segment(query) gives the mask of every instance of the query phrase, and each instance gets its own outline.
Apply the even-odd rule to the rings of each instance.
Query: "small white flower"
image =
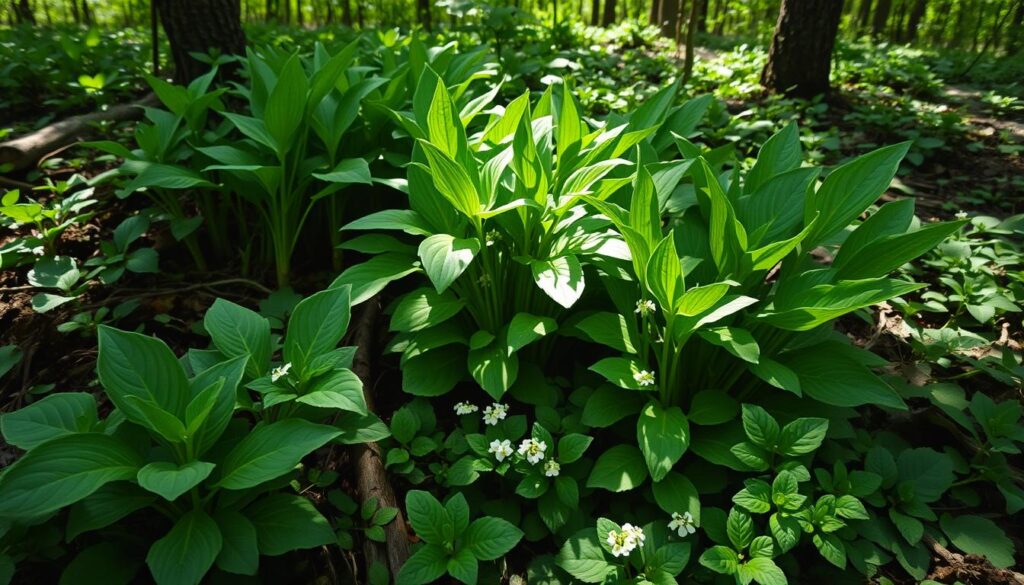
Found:
[[[654,313],[657,308],[654,302],[650,300],[638,300],[636,306],[635,313],[639,314],[643,316]]]
[[[622,531],[630,535],[634,540],[637,546],[643,546],[645,541],[645,535],[641,527],[634,526],[629,523],[627,523],[622,526]]]
[[[644,538],[643,530],[626,523],[620,531],[609,531],[606,542],[611,546],[613,556],[619,557],[624,556],[628,556],[638,545],[642,546]]]
[[[476,406],[468,402],[459,402],[454,406],[454,410],[457,415],[462,415],[471,414],[478,411],[480,409]]]
[[[968,215],[968,213],[964,211],[958,211],[954,216],[958,219],[967,219]]]
[[[283,377],[287,376],[292,366],[290,362],[283,365],[273,369],[271,375],[272,382],[276,382]]]
[[[524,439],[521,443],[518,450],[519,455],[524,456],[532,466],[544,459],[545,452],[547,447],[545,442],[530,438],[531,439]]]
[[[37,256],[41,256],[45,255],[45,248],[41,245],[36,247],[31,250],[32,254],[36,255]]]
[[[500,420],[504,420],[507,415],[509,407],[498,402],[484,408],[483,420],[485,424],[493,426],[497,425]]]
[[[654,373],[646,370],[642,370],[633,374],[633,379],[641,386],[653,386],[655,383],[655,377]]]
[[[560,464],[553,459],[547,460],[544,465],[544,470],[545,476],[550,477],[557,477],[560,472]]]
[[[489,452],[494,454],[497,461],[501,462],[506,458],[511,456],[513,452],[510,440],[495,440],[490,443],[488,451]]]
[[[691,513],[687,512],[681,516],[678,512],[673,512],[672,519],[668,525],[669,530],[677,531],[680,537],[685,537],[696,532],[696,527]]]

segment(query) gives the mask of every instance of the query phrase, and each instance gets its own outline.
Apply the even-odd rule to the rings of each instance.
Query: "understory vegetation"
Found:
[[[806,99],[762,87],[771,27],[697,33],[692,74],[683,74],[683,48],[643,16],[599,27],[535,8],[451,3],[446,29],[246,24],[246,54],[194,53],[206,73],[182,82],[165,74],[176,62],[165,39],[154,52],[149,28],[64,25],[0,27],[0,583],[391,583],[670,584],[1018,583],[1024,563],[1024,425],[1022,421],[1024,269],[1024,59],[1010,45],[996,51],[845,33],[835,41],[830,94]],[[140,118],[93,122],[87,138],[43,153],[27,167],[4,155],[4,143],[68,117],[139,103]]]

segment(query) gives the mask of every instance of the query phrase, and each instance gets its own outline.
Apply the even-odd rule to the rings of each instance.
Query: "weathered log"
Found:
[[[1024,575],[1016,572],[1011,569],[1002,569],[994,566],[985,556],[973,555],[964,555],[950,551],[926,533],[923,537],[924,544],[946,565],[936,567],[931,576],[943,579],[956,579],[971,582],[982,582],[994,585],[1024,585]]]
[[[11,170],[18,171],[34,166],[45,156],[61,148],[94,135],[96,131],[94,124],[101,122],[138,120],[143,114],[143,107],[159,105],[155,95],[150,94],[141,100],[132,104],[124,104],[111,107],[105,110],[75,116],[55,122],[31,133],[0,144],[0,166],[11,165]]]
[[[380,446],[375,442],[353,446],[352,454],[356,469],[356,485],[361,503],[376,497],[380,507],[394,507],[399,509],[399,513],[392,522],[385,526],[386,547],[368,539],[363,543],[368,568],[376,562],[384,563],[390,570],[392,575],[396,575],[409,557],[409,539],[404,517],[385,470]],[[352,343],[357,346],[352,369],[363,382],[364,394],[369,411],[374,411],[370,357],[374,339],[375,323],[380,312],[379,297],[374,297],[365,303],[352,338]]]

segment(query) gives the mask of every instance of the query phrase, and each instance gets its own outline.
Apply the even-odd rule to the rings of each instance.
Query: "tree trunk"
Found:
[[[918,36],[918,29],[922,19],[926,12],[927,6],[927,0],[915,0],[914,4],[908,19],[905,38],[908,42],[912,42],[916,40]]]
[[[88,4],[88,0],[81,0],[81,5],[82,19],[84,24],[89,25],[93,25],[93,19],[92,15],[91,10]]]
[[[428,31],[432,30],[431,13],[431,4],[430,0],[417,0],[417,18],[419,23]]]
[[[78,4],[76,0],[71,0],[69,2],[73,18],[74,24],[81,24],[81,18]]]
[[[1024,1],[1019,1],[1016,10],[1010,30],[1007,36],[1008,40],[1006,50],[1008,55],[1014,55],[1021,49],[1021,37],[1024,36]]]
[[[697,32],[702,33],[707,33],[707,21],[708,17],[710,0],[702,0],[698,2],[699,6],[697,20]]]
[[[763,86],[772,91],[808,98],[828,92],[832,52],[842,12],[842,0],[783,0],[775,31],[770,46],[768,60],[762,73],[761,82]]]
[[[27,0],[11,0],[11,9],[17,23],[20,24],[30,24],[35,25],[36,21],[32,9]]]
[[[591,7],[591,17],[590,22],[591,26],[598,26],[600,23],[600,14],[601,4],[600,0],[592,0]],[[657,5],[657,0],[653,0],[652,5],[652,13],[653,11],[653,7]],[[652,22],[653,25],[653,19]]]
[[[678,15],[681,5],[682,0],[660,0],[659,5],[658,25],[660,26],[662,35],[669,38],[673,38],[677,27]]]
[[[690,0],[690,10],[687,25],[685,44],[685,52],[683,78],[683,83],[688,82],[692,74],[694,61],[695,37],[698,25],[698,20],[701,8],[701,5],[705,4],[704,0]]]
[[[605,0],[604,13],[603,15],[602,26],[607,27],[615,23],[616,21],[616,0]]]
[[[869,28],[872,5],[872,0],[862,0],[859,8],[858,23],[858,31],[861,33]]]
[[[892,2],[891,0],[878,0],[872,24],[872,36],[878,38],[884,33],[888,20]]]
[[[351,8],[351,0],[342,0],[342,20],[344,25],[351,28],[353,23],[352,19]]]
[[[184,0],[155,0],[157,4],[159,14],[170,45],[171,54],[175,67],[174,81],[184,85],[208,71],[209,66],[191,57],[189,53],[196,52],[204,54],[215,48],[222,54],[245,54],[245,36],[241,26],[241,15],[240,0],[206,0],[199,2]]]

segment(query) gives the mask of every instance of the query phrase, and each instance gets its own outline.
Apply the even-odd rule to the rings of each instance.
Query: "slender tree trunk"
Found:
[[[351,0],[342,0],[342,20],[344,25],[351,28],[353,23],[352,19],[351,8]]]
[[[616,22],[616,0],[605,0],[604,13],[603,15],[602,26],[606,27],[610,26]]]
[[[927,0],[915,0],[915,2],[909,16],[907,24],[905,37],[908,42],[916,41],[919,33],[918,29],[927,9]]]
[[[872,4],[872,0],[862,0],[859,5],[858,10],[858,15],[856,20],[858,33],[862,32],[868,28],[870,20]]]
[[[872,26],[872,36],[879,39],[885,31],[891,8],[892,0],[878,0],[875,11]]]
[[[16,23],[21,24],[31,24],[35,26],[36,22],[33,11],[27,0],[11,0],[11,6],[12,14],[14,15]]]
[[[699,6],[699,11],[697,17],[697,32],[702,33],[707,33],[707,22],[709,10],[709,4],[710,0],[702,0],[698,2]]]
[[[418,21],[425,29],[429,31],[432,29],[431,14],[431,4],[430,0],[417,0],[417,17]]]
[[[71,10],[74,24],[81,24],[81,18],[78,4],[76,0],[69,0]]]
[[[81,0],[81,5],[82,19],[84,24],[89,25],[93,25],[93,17],[87,0]]]
[[[600,16],[601,0],[592,0],[591,5],[591,17],[590,22],[591,26],[598,26],[600,23]],[[657,5],[658,0],[652,0],[652,14],[653,12],[653,7]],[[653,25],[653,19],[652,22]]]
[[[175,82],[185,84],[208,71],[209,66],[189,56],[191,52],[206,53],[216,48],[223,54],[243,54],[245,49],[245,36],[241,26],[241,13],[240,0],[206,0],[199,2],[187,0],[154,0],[166,33],[175,67]]]
[[[694,63],[695,37],[698,26],[698,22],[701,9],[701,5],[705,4],[705,0],[690,0],[690,8],[685,43],[685,52],[683,78],[684,83],[691,79]]]
[[[1024,36],[1024,1],[1018,1],[1015,14],[1011,24],[1011,28],[1007,37],[1008,39],[1006,49],[1008,55],[1014,55],[1021,49],[1021,37]]]
[[[659,15],[658,20],[662,35],[669,38],[673,38],[677,27],[678,17],[681,6],[682,0],[660,0],[659,5]]]
[[[762,73],[761,82],[767,89],[800,97],[811,97],[828,92],[832,53],[842,12],[842,0],[782,0],[779,17],[769,50],[768,61]]]

